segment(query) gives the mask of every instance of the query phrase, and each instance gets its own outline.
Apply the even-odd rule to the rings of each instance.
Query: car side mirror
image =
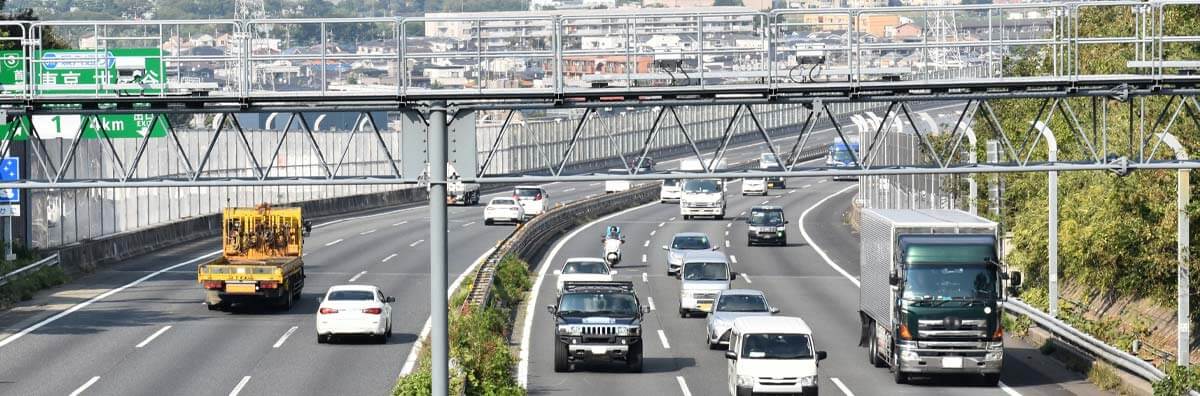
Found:
[[[737,360],[737,353],[734,351],[726,351],[725,354],[725,358],[731,360]]]
[[[892,286],[896,286],[900,284],[900,280],[899,275],[893,272],[889,276],[889,284]]]
[[[618,271],[614,270],[611,270],[609,273],[610,275],[615,276],[618,274]]]
[[[385,302],[388,303],[392,303],[396,301],[395,297],[393,296],[389,296],[385,298]]]
[[[790,221],[785,220],[784,223],[785,225],[790,224]]]
[[[730,275],[730,280],[736,280],[738,276],[738,273],[734,272],[731,272]]]
[[[1021,272],[1017,271],[1011,271],[1009,276],[1010,282],[1010,286],[1015,288],[1020,286],[1022,283],[1022,276]]]
[[[559,276],[562,275],[562,271],[560,270],[554,270],[553,273],[555,276]]]
[[[780,309],[776,307],[770,307],[769,310],[771,314],[778,314],[780,311]]]
[[[714,251],[718,251],[720,248],[720,246],[713,246],[712,249]]]
[[[825,360],[827,357],[827,352],[825,351],[817,351],[817,359],[818,361]]]
[[[556,314],[557,310],[556,306],[554,305],[547,305],[546,308],[549,313],[553,315],[554,314]]]

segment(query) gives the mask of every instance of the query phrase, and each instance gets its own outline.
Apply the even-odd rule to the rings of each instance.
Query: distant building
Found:
[[[893,28],[891,36],[895,41],[919,40],[924,30],[919,26],[913,23],[905,23]]]
[[[894,31],[897,27],[906,22],[901,16],[886,14],[869,14],[864,16],[860,16],[856,22],[856,26],[858,31],[867,33],[876,37],[887,37],[889,31]],[[813,26],[813,29],[825,31],[844,31],[849,29],[849,14],[829,13],[831,14],[803,14],[803,20],[806,25]]]
[[[746,7],[757,10],[762,11],[768,11],[772,9],[774,1],[772,0],[742,0],[742,4]]]

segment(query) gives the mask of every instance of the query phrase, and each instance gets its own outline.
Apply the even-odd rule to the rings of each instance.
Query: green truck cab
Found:
[[[911,375],[978,374],[985,383],[994,385],[999,381],[1004,353],[1002,314],[1004,301],[1020,283],[1020,273],[1008,273],[1000,262],[996,223],[964,212],[951,210],[907,210],[863,209],[861,219],[860,294],[861,346],[867,347],[868,362],[877,367],[890,367],[896,383],[906,383]]]

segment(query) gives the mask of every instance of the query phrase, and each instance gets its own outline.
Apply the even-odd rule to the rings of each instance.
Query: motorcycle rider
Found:
[[[621,257],[620,245],[624,243],[624,239],[619,226],[608,226],[602,239],[602,245],[604,253],[604,259],[609,262],[610,265],[615,265],[620,261]]]

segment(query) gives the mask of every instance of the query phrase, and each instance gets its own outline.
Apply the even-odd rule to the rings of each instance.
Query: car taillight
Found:
[[[377,315],[382,313],[382,309],[380,308],[367,308],[362,310],[363,313]]]
[[[263,281],[259,283],[259,287],[262,289],[274,289],[278,288],[278,282],[276,281]]]
[[[203,286],[207,289],[213,290],[217,290],[222,289],[224,285],[224,281],[205,281]]]
[[[333,314],[338,313],[338,309],[328,308],[320,308],[319,311],[320,314]]]

